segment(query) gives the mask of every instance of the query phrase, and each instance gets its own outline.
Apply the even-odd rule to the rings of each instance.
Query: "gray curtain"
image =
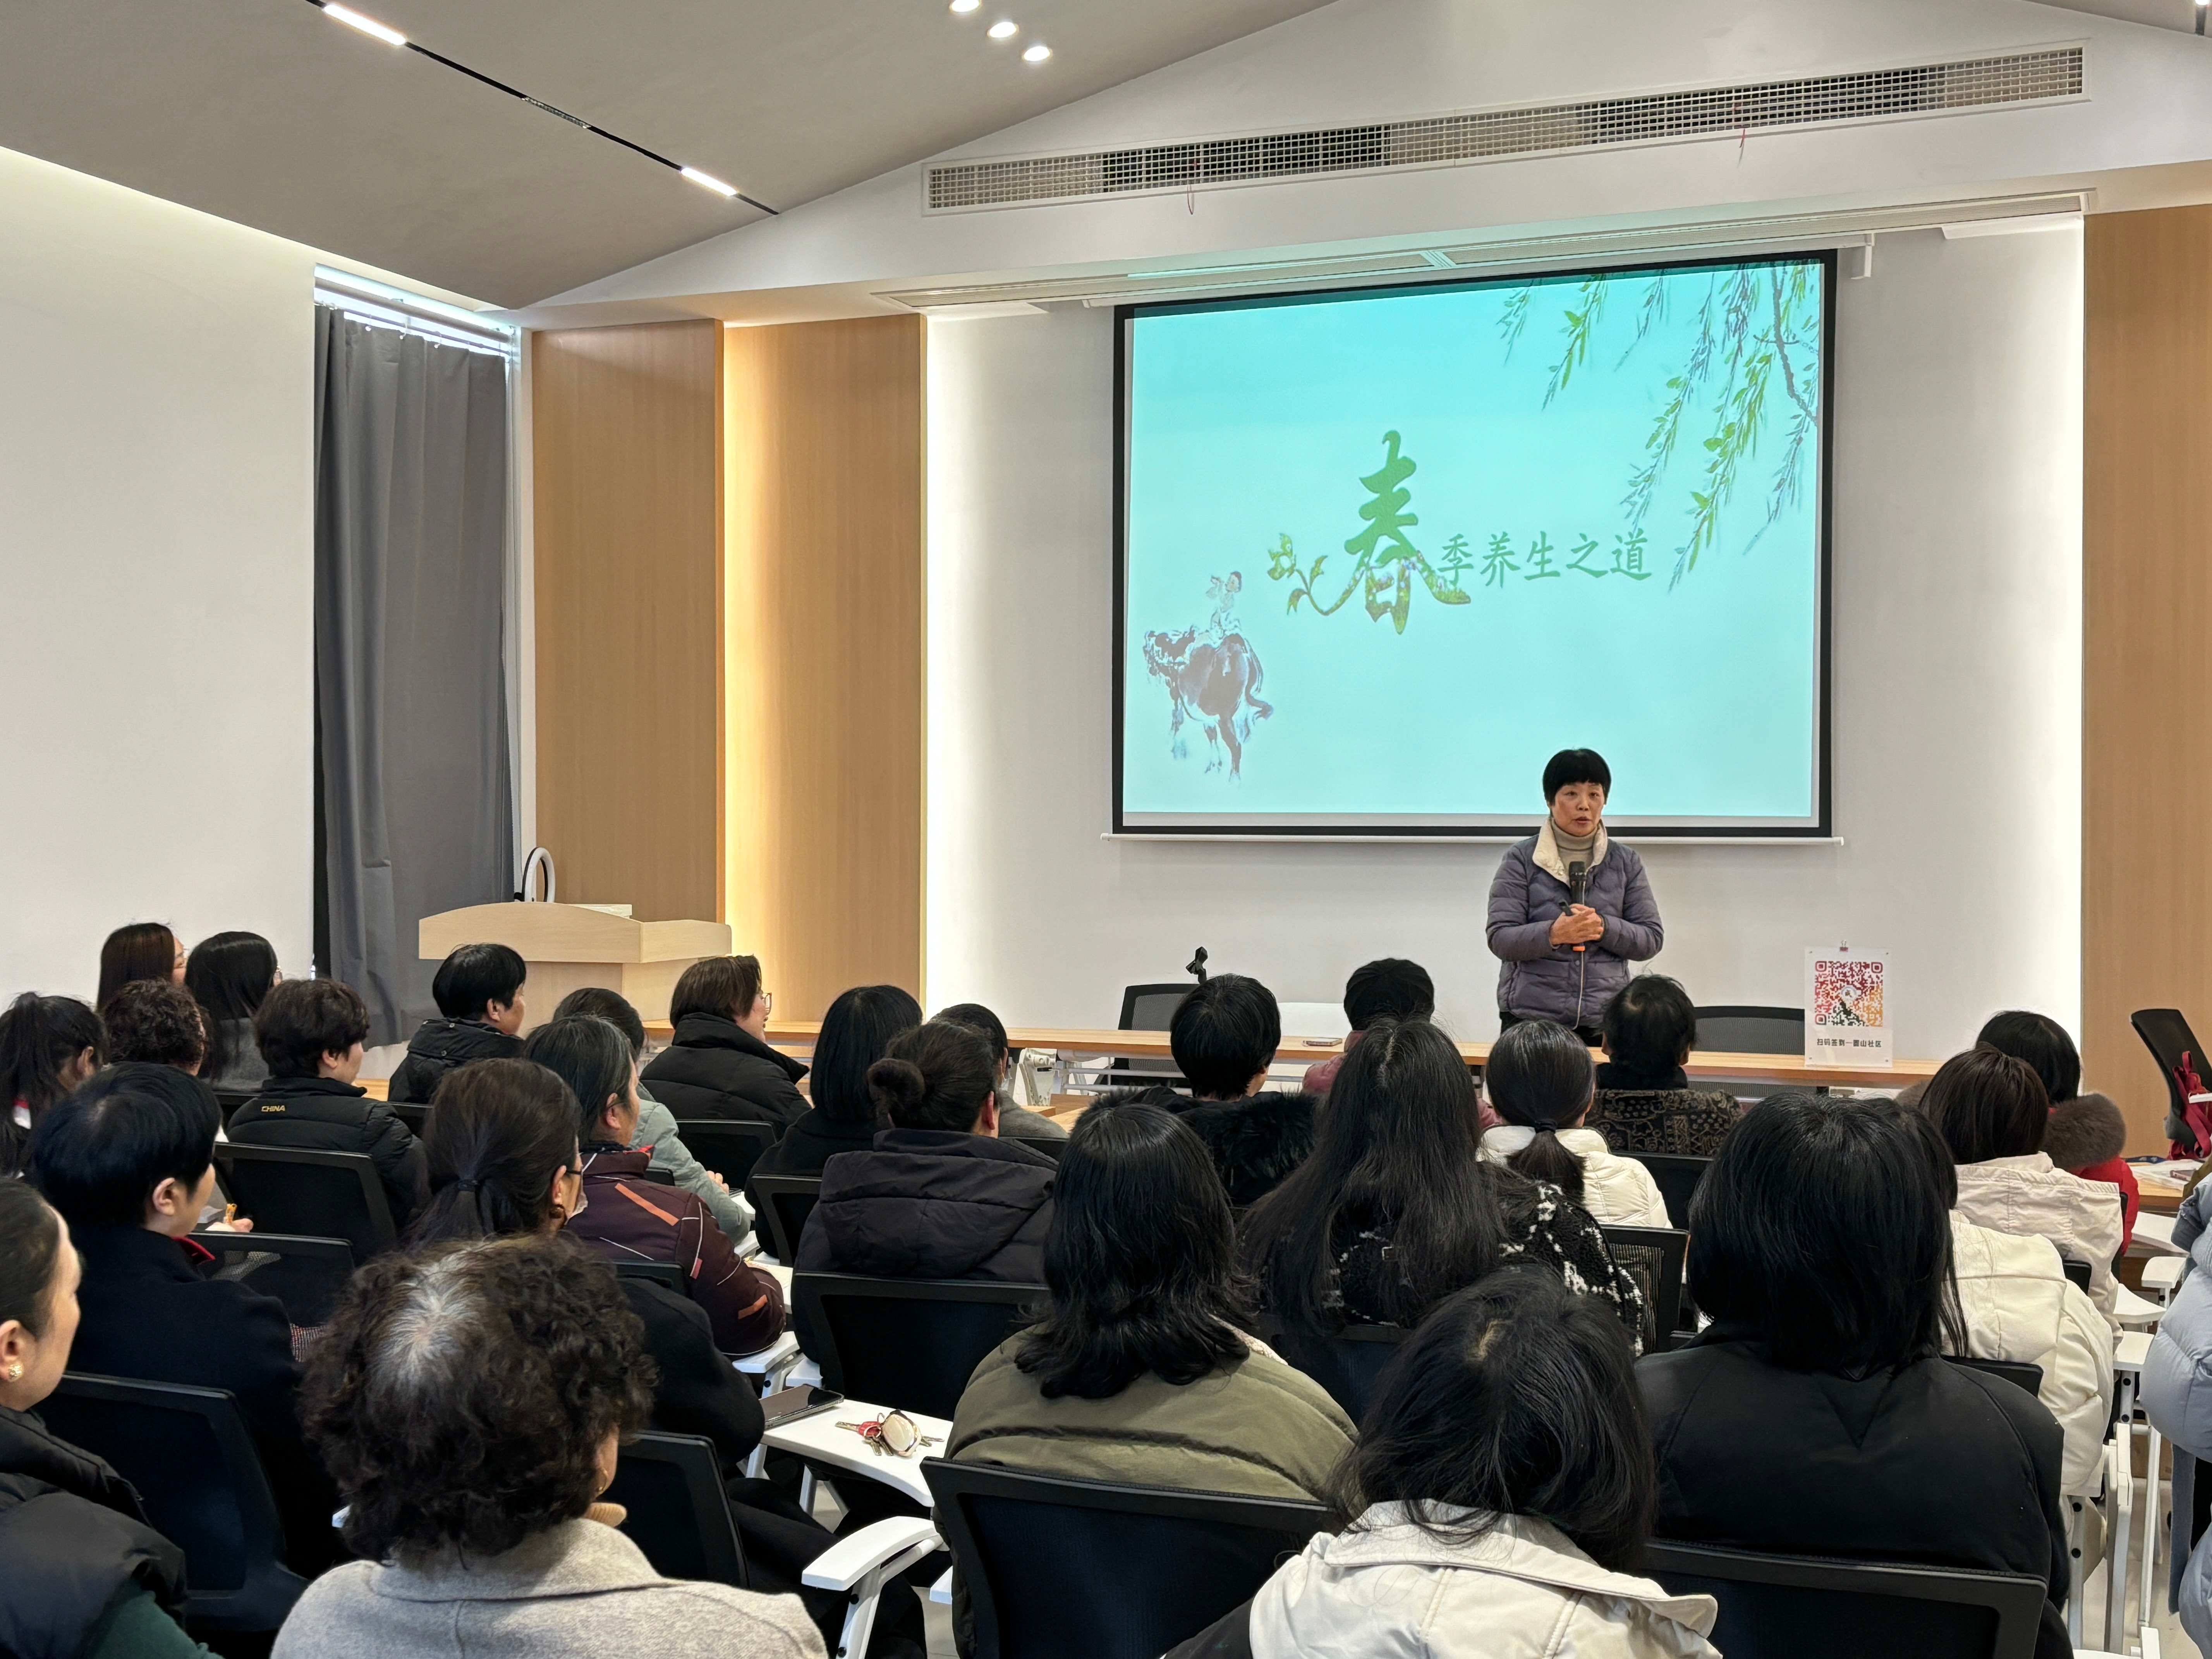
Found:
[[[316,659],[321,876],[326,888],[327,950],[319,951],[319,970],[356,987],[369,1006],[372,1044],[404,1040],[434,1009],[428,990],[435,964],[417,960],[416,923],[425,915],[512,896],[512,805],[502,654],[508,459],[507,366],[501,358],[358,323],[320,304],[316,308]]]

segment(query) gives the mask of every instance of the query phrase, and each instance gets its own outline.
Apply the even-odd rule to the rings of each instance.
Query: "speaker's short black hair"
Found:
[[[1270,1063],[1280,1044],[1281,1027],[1277,1000],[1264,984],[1246,976],[1223,973],[1196,985],[1177,1006],[1170,1021],[1170,1048],[1176,1066],[1199,1097],[1229,1098],[1241,1095],[1254,1076]]]
[[[526,979],[526,965],[518,951],[504,944],[480,943],[461,945],[444,959],[433,979],[432,994],[441,1014],[451,1019],[482,1019],[489,1003],[511,1004]]]
[[[273,1079],[315,1077],[325,1054],[343,1054],[368,1036],[371,1024],[362,999],[351,987],[329,978],[285,981],[271,988],[253,1020],[256,1042]]]
[[[33,1133],[28,1172],[34,1185],[73,1227],[102,1224],[138,1228],[145,1222],[147,1205],[161,1181],[173,1177],[187,1188],[197,1186],[210,1164],[216,1126],[214,1118],[180,1102],[153,1093],[125,1079],[95,1078],[47,1113]]]
[[[1543,776],[1544,796],[1547,804],[1556,799],[1560,790],[1574,783],[1594,783],[1610,794],[1612,777],[1607,763],[1596,751],[1586,749],[1571,749],[1559,751],[1547,763]]]
[[[1342,1004],[1352,1030],[1364,1031],[1379,1018],[1402,1019],[1431,1018],[1435,1011],[1435,993],[1431,975],[1420,965],[1407,959],[1383,958],[1367,963],[1353,971],[1346,983]]]

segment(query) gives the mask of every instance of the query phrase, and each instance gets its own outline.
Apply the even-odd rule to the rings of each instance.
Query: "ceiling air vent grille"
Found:
[[[1239,137],[1027,158],[937,163],[925,169],[927,210],[948,211],[1244,183],[1317,174],[1431,167],[1550,152],[1708,137],[1737,137],[1799,126],[1893,119],[2080,97],[2083,91],[2083,47],[2070,45],[1970,59],[1816,77],[1437,116],[1374,125]]]

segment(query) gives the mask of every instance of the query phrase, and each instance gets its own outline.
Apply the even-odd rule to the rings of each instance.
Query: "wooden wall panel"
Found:
[[[639,919],[724,919],[720,481],[721,325],[703,321],[540,332],[532,336],[538,839],[554,853],[562,901],[630,903]]]
[[[2212,1037],[2212,206],[2089,216],[2085,228],[2083,962],[2085,1083],[2113,1095],[2129,1116],[2131,1152],[2162,1146],[2163,1080],[2127,1022],[2136,1007],[2179,1006],[2201,1036]]]
[[[816,1018],[839,992],[856,983],[895,982],[920,995],[922,957],[924,674],[924,325],[919,318],[896,317],[727,330],[726,387],[729,914],[740,950],[758,952],[781,1018]]]

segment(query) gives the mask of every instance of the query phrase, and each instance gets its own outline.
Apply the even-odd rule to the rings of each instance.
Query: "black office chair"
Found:
[[[950,1419],[971,1374],[982,1359],[1024,1324],[1048,1300],[1045,1286],[960,1280],[905,1279],[801,1272],[793,1277],[793,1295],[805,1316],[824,1385],[859,1401]]]
[[[756,1219],[765,1224],[774,1254],[781,1264],[793,1265],[806,1221],[820,1196],[820,1176],[761,1175],[752,1177],[751,1185],[763,1201],[763,1213]]]
[[[139,1491],[149,1522],[186,1553],[187,1621],[208,1630],[262,1632],[277,1629],[307,1583],[283,1562],[283,1533],[275,1501],[234,1398],[228,1391],[66,1372],[58,1389],[40,1407],[40,1414],[54,1434],[103,1458]]]
[[[367,1155],[218,1142],[213,1152],[223,1187],[258,1229],[294,1236],[344,1237],[352,1246],[357,1265],[394,1246],[398,1237],[385,1190],[373,1160]]]
[[[1125,987],[1116,1029],[1124,1031],[1166,1031],[1176,1010],[1195,986],[1194,980],[1176,982],[1132,985]],[[1182,1081],[1179,1069],[1172,1059],[1115,1058],[1109,1069],[1115,1073],[1139,1073],[1171,1083]]]
[[[2032,1396],[2039,1395],[2043,1373],[2040,1366],[2031,1363],[1960,1356],[1947,1356],[1954,1364],[1983,1372],[2014,1383]]]
[[[213,1277],[238,1282],[283,1303],[289,1324],[304,1329],[328,1322],[336,1300],[356,1267],[352,1244],[345,1239],[257,1232],[198,1231],[189,1237],[218,1259]]]
[[[692,1295],[691,1281],[678,1263],[639,1260],[614,1260],[610,1262],[618,1278],[629,1277],[650,1280],[688,1298]]]
[[[1311,1503],[1148,1488],[1047,1476],[939,1458],[924,1464],[938,1528],[950,1547],[972,1610],[975,1659],[1049,1654],[1056,1659],[1120,1659],[1162,1652],[1203,1629],[1252,1596],[1278,1566],[1328,1525],[1328,1510]]]
[[[1066,1145],[1066,1138],[1005,1136],[1005,1139],[1029,1149],[1048,1158],[1056,1164],[1060,1160]]]
[[[779,1140],[783,1131],[768,1122],[714,1119],[678,1121],[676,1127],[678,1138],[702,1165],[720,1176],[732,1192],[741,1188],[761,1155]]]
[[[239,1090],[213,1090],[226,1126],[231,1115],[241,1106],[259,1097],[259,1091],[252,1089]]]
[[[1658,1186],[1673,1229],[1687,1230],[1691,1200],[1701,1178],[1712,1162],[1711,1158],[1656,1153],[1632,1152],[1623,1154],[1644,1164]]]
[[[1674,1346],[1680,1322],[1687,1232],[1676,1229],[1655,1229],[1601,1225],[1601,1231],[1617,1264],[1634,1277],[1644,1297],[1643,1347],[1645,1353],[1666,1352]]]
[[[714,1582],[742,1589],[750,1589],[744,1550],[721,1480],[713,1443],[701,1437],[647,1431],[621,1449],[616,1477],[604,1495],[605,1501],[624,1506],[628,1514],[619,1528],[635,1542],[657,1572],[669,1579]]]
[[[1407,1328],[1386,1324],[1347,1324],[1334,1334],[1294,1331],[1274,1321],[1262,1319],[1260,1335],[1287,1363],[1320,1384],[1356,1425],[1361,1422],[1383,1371],[1412,1333]]]
[[[1656,1540],[1647,1545],[1644,1571],[1674,1594],[1708,1594],[1719,1600],[1719,1616],[1710,1641],[1731,1659],[1862,1659],[1871,1653],[1911,1654],[1917,1659],[2033,1659],[2048,1585],[2034,1577],[1967,1570],[1758,1553]]]
[[[2150,1052],[2165,1083],[2169,1103],[2165,1130],[2167,1139],[2193,1151],[2191,1155],[2202,1155],[2207,1149],[2197,1146],[2186,1126],[2187,1099],[2178,1076],[2185,1060],[2192,1065],[2200,1079],[2212,1084],[2212,1065],[2180,1011],[2174,1009],[2142,1009],[2130,1014],[2130,1024]]]
[[[1696,1046],[1700,1051],[1757,1054],[1802,1054],[1804,1044],[1804,1015],[1802,1008],[1729,1004],[1694,1009],[1697,1027]]]
[[[2066,1278],[2078,1288],[2086,1293],[2090,1291],[2093,1275],[2091,1264],[2061,1256],[2062,1269]]]
[[[389,1102],[390,1110],[418,1139],[424,1134],[431,1108],[428,1103]]]

